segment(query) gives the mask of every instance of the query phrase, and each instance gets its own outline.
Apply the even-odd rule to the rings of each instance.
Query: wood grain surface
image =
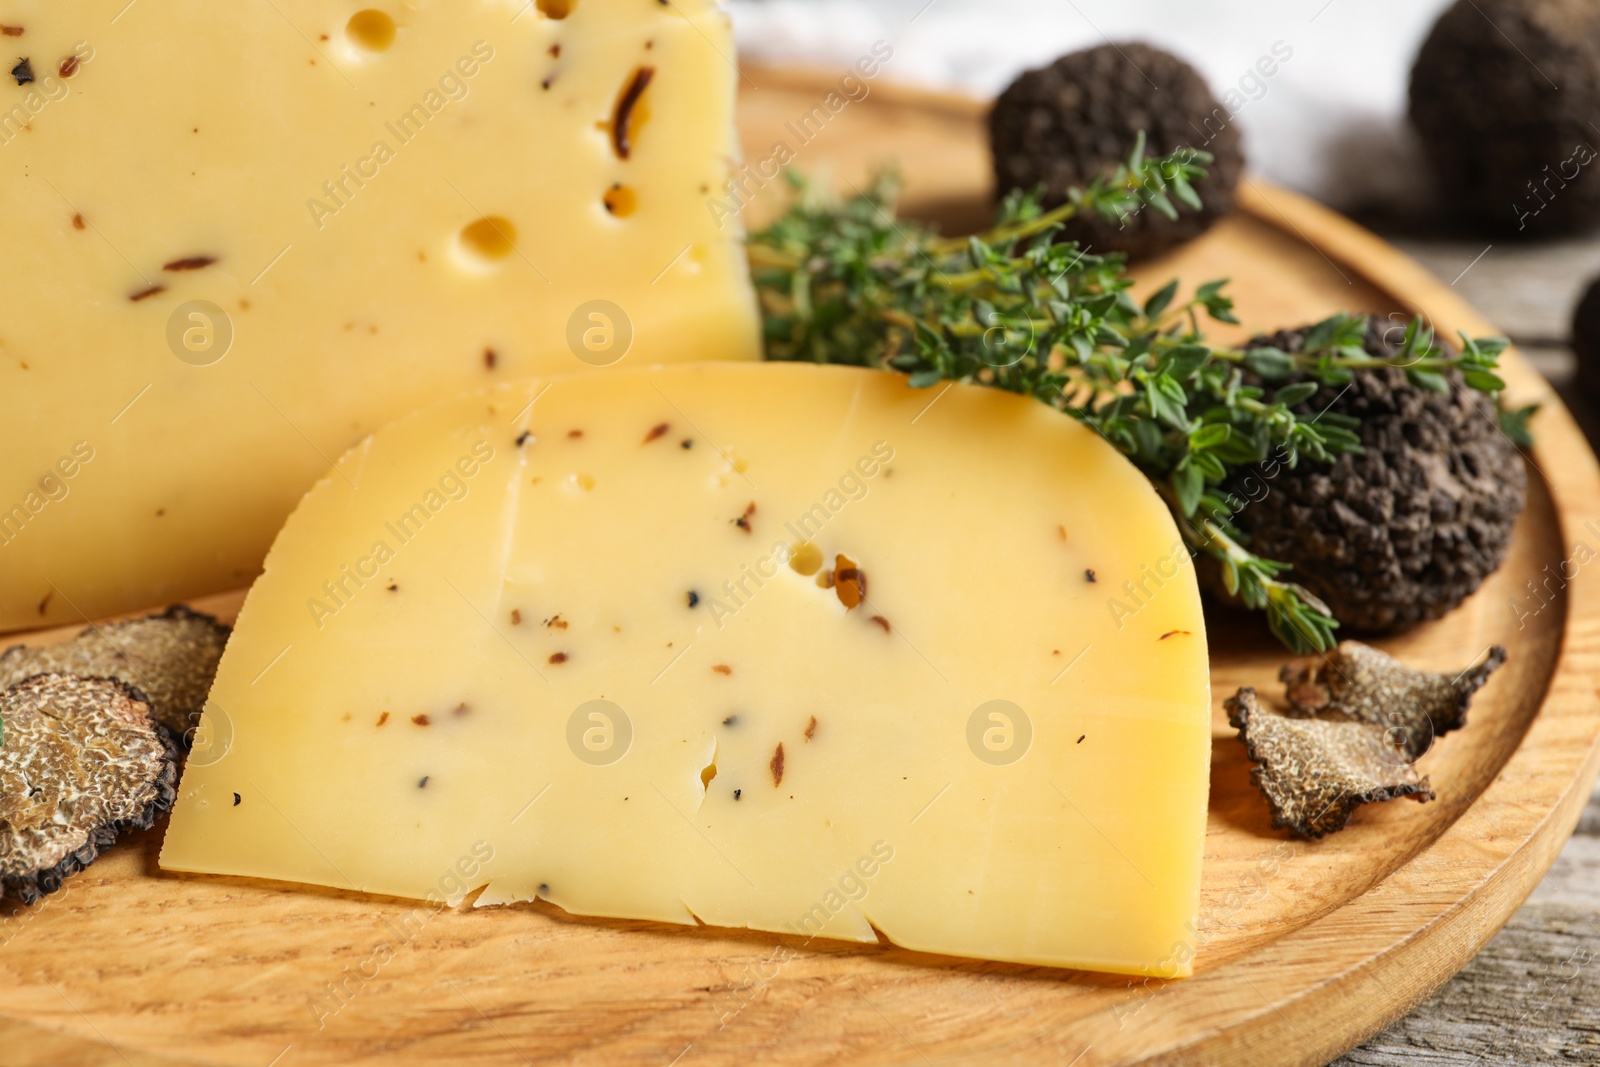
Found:
[[[1540,885],[1506,925],[1462,971],[1400,1021],[1335,1062],[1334,1067],[1537,1067],[1600,1062],[1600,791],[1596,789],[1577,829]]]
[[[1221,610],[1210,615],[1216,739],[1196,977],[1170,983],[929,956],[886,946],[807,942],[751,932],[575,918],[543,905],[435,913],[416,902],[239,879],[165,875],[155,864],[163,826],[129,840],[36,909],[0,903],[0,1064],[497,1064],[590,1062],[634,1065],[780,1063],[1324,1064],[1404,1014],[1473,957],[1539,882],[1576,822],[1600,762],[1600,571],[1584,567],[1537,612],[1512,612],[1527,583],[1570,555],[1577,540],[1600,546],[1600,472],[1587,444],[1544,380],[1513,355],[1505,368],[1513,402],[1544,401],[1530,463],[1530,499],[1505,567],[1450,617],[1385,644],[1417,666],[1462,667],[1492,642],[1509,646],[1512,660],[1476,700],[1470,723],[1421,759],[1440,800],[1365,809],[1346,832],[1313,844],[1273,832],[1220,702],[1242,683],[1269,690],[1283,656],[1255,616]],[[1140,270],[1152,288],[1176,271],[1192,282],[1231,276],[1243,321],[1262,330],[1304,323],[1341,308],[1400,316],[1423,312],[1445,331],[1493,332],[1451,289],[1374,237],[1296,195],[1252,182],[1241,190],[1241,213],[1173,256]],[[958,229],[987,214],[987,174],[977,105],[877,86],[796,151],[794,163],[848,189],[893,156],[907,176],[907,208]],[[828,92],[825,81],[754,70],[741,115],[748,159],[759,160]],[[759,189],[747,217],[775,209],[777,189]],[[238,596],[196,603],[226,614]]]
[[[1465,968],[1413,1011],[1336,1062],[1335,1067],[1503,1067],[1545,1067],[1600,1062],[1600,790],[1596,788],[1574,834],[1524,906]],[[1594,397],[1583,395],[1574,383],[1575,360],[1569,337],[1574,306],[1583,289],[1600,273],[1600,234],[1576,235],[1530,242],[1464,237],[1460,233],[1420,231],[1414,219],[1373,218],[1377,231],[1457,291],[1511,337],[1525,357],[1550,380],[1593,446],[1600,441],[1600,414]]]

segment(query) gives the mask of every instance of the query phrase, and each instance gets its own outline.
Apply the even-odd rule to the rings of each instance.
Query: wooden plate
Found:
[[[1451,617],[1386,644],[1409,663],[1461,667],[1492,642],[1510,647],[1510,662],[1475,703],[1470,725],[1423,758],[1441,799],[1364,809],[1346,832],[1314,844],[1273,832],[1219,706],[1242,683],[1270,689],[1282,655],[1255,617],[1221,612],[1211,618],[1217,718],[1197,976],[1164,982],[935,957],[884,946],[803,943],[762,933],[575,918],[540,906],[436,914],[412,902],[239,879],[168,876],[156,867],[162,827],[129,840],[38,908],[0,905],[0,1062],[7,1064],[512,1064],[586,1062],[634,1065],[785,1063],[1323,1064],[1403,1013],[1465,963],[1525,899],[1571,831],[1600,761],[1600,568],[1566,566],[1581,542],[1600,544],[1600,468],[1576,427],[1544,381],[1513,354],[1505,367],[1513,402],[1541,401],[1528,507],[1503,570]],[[1193,282],[1231,275],[1242,319],[1257,329],[1302,324],[1340,308],[1430,318],[1444,331],[1493,332],[1453,292],[1374,237],[1302,198],[1253,180],[1241,189],[1241,213],[1141,276],[1158,285],[1174,272]],[[841,189],[863,184],[874,163],[900,160],[910,210],[960,228],[988,215],[987,167],[979,104],[874,85],[870,97],[827,112],[828,78],[749,70],[742,118],[748,159],[759,164],[783,140],[803,170],[828,173]],[[748,180],[750,219],[772,214],[782,193]],[[236,594],[196,603],[230,617]]]

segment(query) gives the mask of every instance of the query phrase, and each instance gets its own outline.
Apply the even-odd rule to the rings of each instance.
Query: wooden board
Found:
[[[1323,1064],[1406,1011],[1469,960],[1534,887],[1573,827],[1600,762],[1600,568],[1581,568],[1537,610],[1523,586],[1555,572],[1580,540],[1600,545],[1600,467],[1545,382],[1512,354],[1505,368],[1513,402],[1542,401],[1528,504],[1506,565],[1458,612],[1386,645],[1417,666],[1460,667],[1494,641],[1511,648],[1511,661],[1475,703],[1470,724],[1422,758],[1441,799],[1363,810],[1348,831],[1316,844],[1274,833],[1221,711],[1221,699],[1243,683],[1269,690],[1282,656],[1257,617],[1224,611],[1211,615],[1216,741],[1196,977],[1167,982],[944,958],[889,947],[810,943],[761,933],[576,918],[544,905],[434,913],[410,901],[240,879],[164,875],[156,861],[163,827],[129,840],[37,909],[0,904],[0,1064],[416,1064],[482,1065],[584,1062],[648,1066],[771,1063]],[[1231,275],[1242,319],[1256,329],[1300,324],[1341,308],[1404,316],[1421,311],[1445,331],[1493,332],[1453,292],[1372,236],[1298,196],[1252,181],[1241,190],[1241,213],[1172,257],[1140,271],[1155,286],[1176,272],[1193,282]],[[748,159],[758,163],[785,139],[801,168],[860,186],[875,163],[900,160],[909,210],[960,228],[987,215],[987,172],[978,104],[875,85],[868,99],[849,104],[801,146],[788,124],[822,104],[829,84],[813,76],[749,70],[742,117]],[[770,183],[748,206],[749,219],[771,214],[780,192]],[[195,602],[227,615],[238,606],[234,595]]]

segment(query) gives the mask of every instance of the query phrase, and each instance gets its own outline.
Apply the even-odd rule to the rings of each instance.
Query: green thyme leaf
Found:
[[[1273,402],[1289,408],[1308,400],[1315,395],[1320,387],[1319,382],[1301,382],[1286,386],[1278,390],[1274,396]]]
[[[790,170],[796,200],[782,216],[747,240],[751,271],[760,301],[767,359],[885,368],[902,373],[919,389],[946,381],[973,382],[1033,397],[1088,425],[1131,460],[1165,497],[1192,549],[1218,562],[1225,587],[1248,607],[1266,612],[1271,630],[1298,651],[1331,649],[1337,623],[1315,598],[1290,580],[1287,565],[1250,552],[1229,519],[1243,502],[1229,502],[1222,487],[1257,463],[1327,462],[1360,449],[1359,420],[1331,411],[1303,420],[1292,411],[1324,385],[1343,386],[1362,368],[1401,366],[1418,387],[1448,391],[1447,371],[1459,370],[1467,386],[1497,395],[1505,386],[1495,372],[1504,339],[1463,339],[1459,355],[1443,349],[1420,316],[1408,325],[1397,356],[1379,357],[1365,351],[1368,317],[1341,312],[1311,327],[1296,354],[1268,345],[1245,350],[1212,345],[1200,330],[1201,315],[1227,323],[1236,322],[1226,280],[1207,281],[1186,298],[1176,280],[1137,303],[1122,258],[1060,240],[1061,225],[1083,214],[1117,221],[1143,210],[1194,209],[1193,184],[1205,175],[1210,155],[1189,151],[1149,158],[1142,135],[1123,163],[1046,209],[1040,191],[1016,191],[1004,197],[995,224],[985,233],[950,239],[895,213],[899,185],[892,171],[879,175],[863,194],[834,201]],[[1500,413],[1508,435],[1525,444],[1532,408]],[[1246,372],[1269,385],[1245,384]]]
[[[1514,410],[1502,410],[1497,413],[1500,427],[1509,439],[1520,448],[1531,448],[1534,444],[1529,425],[1533,416],[1539,409],[1539,405],[1533,404]]]
[[[1244,363],[1253,372],[1266,381],[1281,381],[1291,376],[1295,370],[1294,359],[1287,353],[1275,347],[1264,347],[1250,350],[1245,353]]]

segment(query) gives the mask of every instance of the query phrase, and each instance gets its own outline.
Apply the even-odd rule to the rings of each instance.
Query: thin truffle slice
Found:
[[[1430,748],[1434,738],[1464,726],[1472,696],[1506,660],[1506,649],[1493,645],[1481,661],[1455,674],[1428,672],[1408,667],[1379,650],[1355,641],[1345,641],[1327,658],[1283,666],[1280,675],[1293,716],[1325,716],[1331,713],[1379,726],[1388,732],[1390,743],[1402,747],[1408,760],[1416,760]]]
[[[1358,720],[1292,718],[1261,707],[1254,689],[1245,687],[1225,703],[1230,719],[1254,764],[1252,780],[1266,798],[1273,814],[1273,828],[1287,828],[1298,835],[1317,839],[1344,828],[1357,806],[1410,796],[1422,803],[1435,797],[1427,777],[1418,775],[1402,748],[1391,741],[1386,730]]]
[[[58,889],[66,878],[89,865],[128,829],[146,829],[170,810],[175,797],[177,751],[170,735],[153,720],[148,700],[136,689],[114,679],[85,679],[63,674],[45,674],[26,679],[0,693],[0,716],[4,721],[4,744],[0,746],[0,896],[13,895],[29,905]]]
[[[180,604],[156,615],[90,627],[70,641],[46,647],[13,646],[0,656],[0,689],[33,675],[54,672],[83,677],[111,677],[136,688],[148,696],[155,718],[187,746],[197,724],[231,629],[216,619]]]

